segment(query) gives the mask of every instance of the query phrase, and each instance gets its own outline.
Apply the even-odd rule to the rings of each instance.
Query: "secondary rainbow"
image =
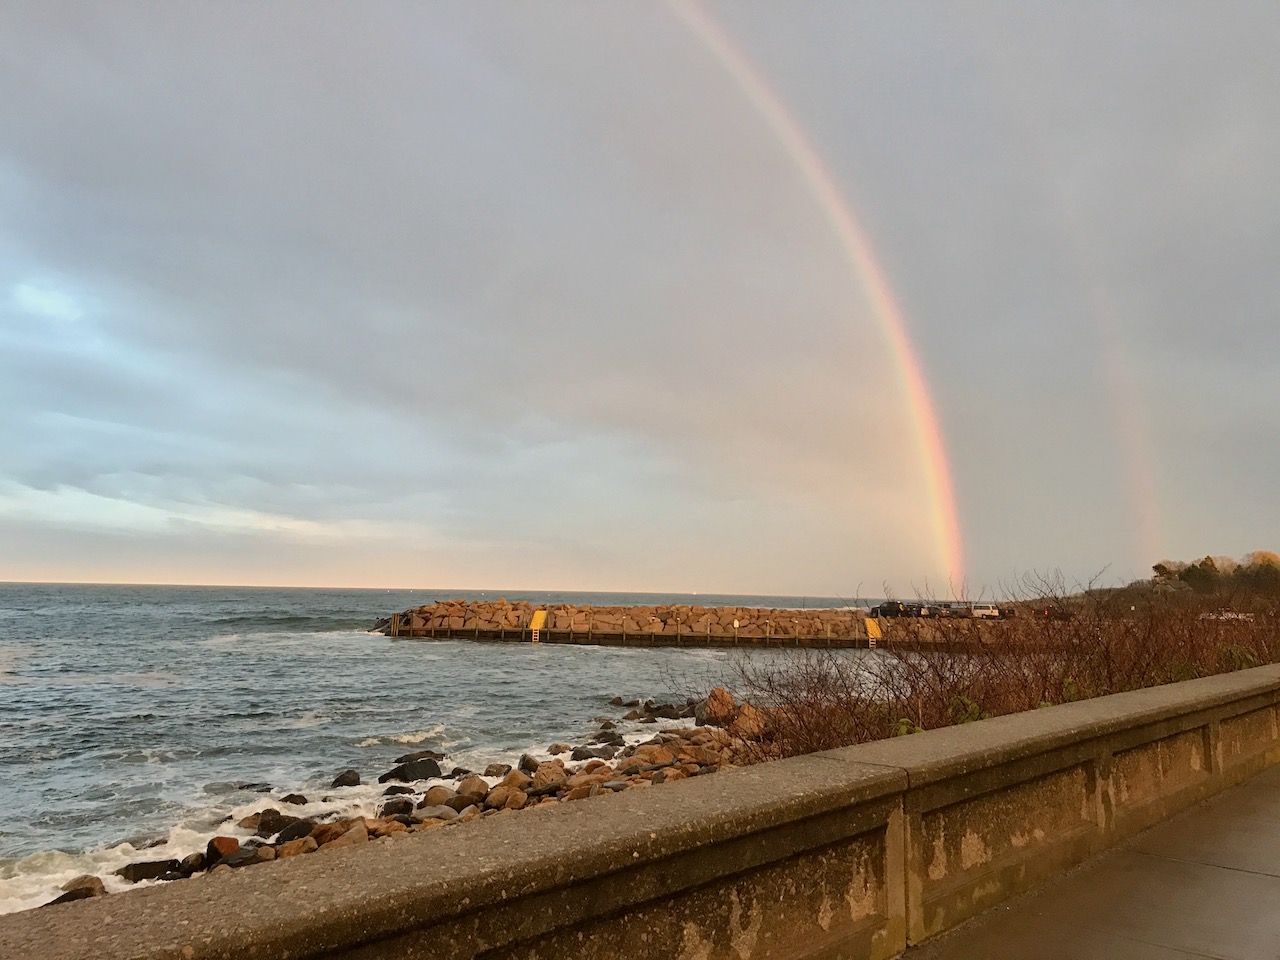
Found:
[[[941,431],[919,359],[907,331],[906,321],[871,245],[847,201],[810,139],[779,97],[726,32],[693,0],[670,0],[678,17],[715,57],[770,128],[778,142],[804,178],[830,222],[855,273],[860,279],[875,317],[886,339],[905,393],[917,439],[928,490],[931,518],[938,544],[939,556],[954,592],[962,591],[965,580],[962,544],[951,474]]]

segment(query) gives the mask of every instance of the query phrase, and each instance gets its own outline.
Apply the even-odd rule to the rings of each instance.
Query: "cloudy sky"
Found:
[[[1280,546],[1280,5],[1259,3],[656,3],[9,2],[0,5],[0,580],[36,580],[868,594],[947,589],[958,576],[973,595],[1031,569],[1128,580],[1161,559]],[[950,470],[943,497],[905,371],[917,361]],[[880,269],[914,357],[907,361],[868,272]],[[943,500],[954,504],[964,568],[938,515]],[[838,227],[844,216],[868,243],[859,260]]]

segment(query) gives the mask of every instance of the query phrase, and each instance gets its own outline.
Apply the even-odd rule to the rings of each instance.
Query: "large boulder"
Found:
[[[178,872],[180,862],[175,859],[130,863],[115,871],[116,875],[131,883],[136,883],[141,881],[158,879],[166,874]]]
[[[695,718],[697,723],[718,726],[728,726],[737,716],[737,705],[732,696],[728,691],[721,687],[716,687],[710,691],[707,697],[695,711]]]
[[[331,788],[358,786],[361,782],[359,772],[353,769],[347,769],[336,776],[331,784]]]
[[[390,781],[411,782],[429,779],[436,779],[441,777],[441,771],[438,763],[434,760],[428,758],[403,763],[378,778],[380,784]]]
[[[427,749],[411,753],[398,757],[395,762],[399,764],[404,763],[427,759],[434,760],[438,762],[444,760],[446,755],[437,751]]]
[[[552,761],[548,761],[539,765],[534,773],[532,787],[533,791],[540,791],[550,788],[557,788],[567,781],[567,773],[562,764]]]

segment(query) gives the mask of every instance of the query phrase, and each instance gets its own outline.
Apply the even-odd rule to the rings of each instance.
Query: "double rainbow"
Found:
[[[897,374],[903,386],[927,486],[931,517],[940,562],[948,577],[952,593],[963,590],[965,579],[962,542],[950,469],[937,415],[900,306],[865,234],[846,199],[810,139],[777,94],[723,28],[710,17],[695,0],[672,0],[672,7],[682,22],[709,50],[767,124],[775,138],[805,180],[830,223],[850,265],[866,293],[872,312],[888,343]]]

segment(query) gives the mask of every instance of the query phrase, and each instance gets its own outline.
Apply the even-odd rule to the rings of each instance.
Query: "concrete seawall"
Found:
[[[1280,761],[1280,667],[1268,666],[776,762],[652,788],[487,819],[464,827],[266,864],[240,871],[0,917],[0,956],[44,958],[226,958],[252,955],[259,960],[323,957],[522,958],[644,956],[702,958],[888,958],[1161,820]]]

